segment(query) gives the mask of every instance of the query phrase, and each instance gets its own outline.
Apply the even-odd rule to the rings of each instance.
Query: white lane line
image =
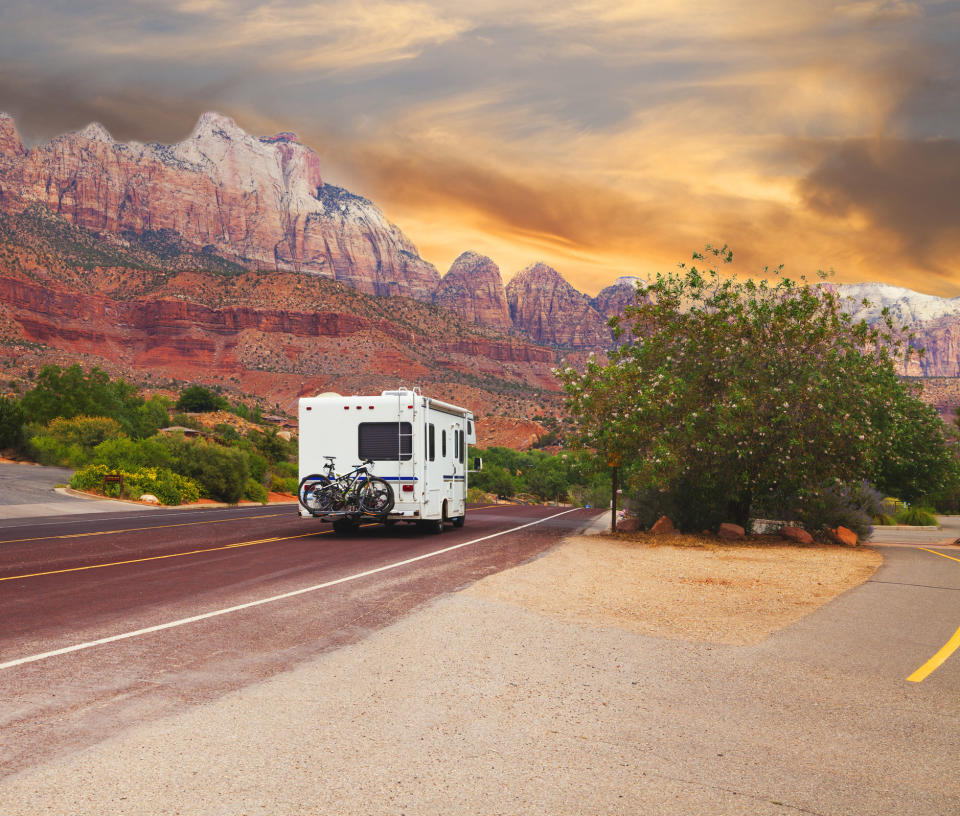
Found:
[[[490,539],[521,530],[580,509],[573,508],[535,521],[499,532],[393,563],[297,590],[242,604],[132,631],[0,663],[0,670],[14,667],[114,642],[168,629],[259,606],[294,597],[404,566],[419,561],[430,558]]]

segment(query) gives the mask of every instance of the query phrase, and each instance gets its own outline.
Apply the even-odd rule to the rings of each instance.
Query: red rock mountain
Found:
[[[506,331],[513,327],[499,267],[489,258],[473,252],[464,252],[457,258],[441,281],[435,296],[435,304],[460,315],[466,320]]]
[[[591,300],[591,304],[599,314],[608,319],[615,315],[622,314],[626,306],[635,304],[637,284],[645,284],[640,278],[629,276],[624,276],[616,279],[614,283],[602,290]]]
[[[591,304],[589,297],[579,292],[563,279],[557,271],[542,263],[536,263],[522,270],[507,284],[506,293],[513,324],[537,342],[577,349],[607,349],[610,343],[610,332],[603,318]]]
[[[420,258],[414,245],[370,201],[323,182],[317,155],[288,132],[260,140],[248,134],[227,117],[206,112],[186,140],[175,145],[118,143],[98,123],[53,139],[48,143],[25,151],[11,117],[0,114],[0,204],[5,210],[39,203],[73,223],[98,234],[143,236],[160,233],[211,251],[246,267],[309,272],[342,281],[370,295],[406,295],[430,302],[440,278],[434,266]]]

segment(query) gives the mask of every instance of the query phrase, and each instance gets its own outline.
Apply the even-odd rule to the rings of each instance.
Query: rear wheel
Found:
[[[358,506],[362,512],[373,515],[383,515],[389,512],[394,506],[394,496],[392,488],[386,481],[377,478],[367,479],[359,492]]]
[[[301,481],[298,488],[298,499],[300,504],[312,514],[317,515],[329,509],[329,504],[331,499],[330,492],[322,489],[329,485],[330,481],[327,477],[320,474],[315,474],[304,477]]]
[[[464,514],[460,516],[454,518],[452,521],[453,526],[457,528],[462,528],[465,523],[465,511]]]

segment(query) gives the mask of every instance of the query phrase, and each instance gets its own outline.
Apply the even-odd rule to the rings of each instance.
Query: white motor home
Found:
[[[391,485],[394,499],[393,507],[383,520],[389,524],[401,521],[421,523],[440,533],[446,520],[460,527],[465,522],[468,481],[468,447],[476,442],[474,416],[470,410],[421,395],[419,388],[384,391],[379,396],[341,396],[337,394],[324,394],[299,399],[299,472],[301,481],[324,473],[327,457],[334,457],[337,474],[347,473],[366,460],[372,460],[371,474]],[[312,512],[301,504],[299,511],[303,517],[315,516],[334,523],[337,529],[345,531],[358,524],[359,518]]]

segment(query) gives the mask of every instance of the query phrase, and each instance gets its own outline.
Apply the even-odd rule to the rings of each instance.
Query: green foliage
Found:
[[[172,438],[168,440],[174,470],[195,480],[200,485],[204,496],[235,505],[243,496],[249,474],[247,457],[243,451],[236,448],[228,448],[200,439],[189,440]]]
[[[706,255],[695,254],[694,262],[709,260],[705,268],[685,265],[638,290],[637,303],[611,322],[619,339],[629,340],[611,353],[608,365],[591,359],[582,373],[567,367],[558,373],[567,392],[576,443],[596,451],[601,461],[614,454],[622,458],[629,487],[640,497],[663,491],[685,517],[673,519],[681,529],[696,530],[718,519],[748,526],[752,507],[780,503],[785,510],[798,497],[813,496],[821,485],[869,481],[883,490],[906,496],[935,491],[956,479],[956,462],[937,415],[921,403],[915,391],[897,377],[893,358],[913,353],[888,316],[879,328],[851,320],[840,297],[827,288],[778,276],[770,282],[721,277],[718,267],[732,259],[729,249],[708,249]]]
[[[266,480],[269,464],[266,459],[251,448],[246,450],[246,455],[250,476],[262,484]]]
[[[92,452],[92,461],[96,464],[102,464],[114,469],[131,470],[146,467],[169,467],[172,463],[172,456],[169,444],[164,437],[154,436],[146,439],[136,440],[125,437],[107,440],[96,446]]]
[[[474,486],[481,490],[506,498],[513,496],[517,491],[517,480],[504,466],[491,463],[489,465],[485,462],[483,470],[479,473],[471,475],[471,480]]]
[[[187,412],[202,413],[228,409],[230,405],[225,398],[208,388],[198,385],[190,385],[182,391],[175,405],[178,410]]]
[[[70,485],[75,489],[101,492],[103,488],[103,477],[108,474],[120,473],[123,477],[124,493],[129,497],[136,498],[146,493],[155,495],[162,504],[171,505],[195,502],[199,497],[199,487],[196,482],[166,468],[154,468],[118,469],[105,464],[93,464],[78,470],[71,479]],[[107,484],[106,495],[120,496],[120,486],[117,484]]]
[[[191,417],[184,413],[176,413],[170,419],[170,427],[183,427],[195,430],[202,430],[202,424],[196,418]]]
[[[8,397],[0,396],[0,449],[18,448],[23,443],[23,427],[26,420],[25,414],[19,401]]]
[[[296,495],[299,483],[299,480],[295,477],[282,477],[275,474],[271,474],[270,481],[270,491],[286,493]]]
[[[255,430],[249,431],[246,438],[254,447],[263,456],[271,463],[286,461],[297,454],[296,443],[282,439],[277,434],[277,430],[269,429],[263,432]]]
[[[488,494],[479,488],[471,486],[468,490],[467,495],[467,502],[472,503],[488,503]]]
[[[265,505],[268,501],[268,493],[265,487],[254,479],[248,478],[244,490],[244,497],[250,500],[259,502]],[[294,493],[296,490],[296,486],[294,486]]]
[[[913,506],[899,511],[896,516],[897,524],[916,526],[938,526],[938,521],[932,509],[918,506]]]
[[[893,516],[882,512],[874,518],[874,524],[877,526],[892,526],[897,524],[896,520]]]
[[[238,431],[233,426],[228,423],[219,423],[214,425],[214,432],[217,437],[226,441],[230,442],[239,440],[241,437]]]
[[[281,461],[273,464],[272,469],[274,473],[281,477],[297,479],[298,477],[298,467],[295,462],[285,461]]]
[[[119,422],[107,417],[76,416],[71,418],[57,418],[52,420],[38,433],[29,440],[28,449],[37,461],[44,465],[80,466],[90,461],[95,447],[106,440],[118,439],[124,435]]]

